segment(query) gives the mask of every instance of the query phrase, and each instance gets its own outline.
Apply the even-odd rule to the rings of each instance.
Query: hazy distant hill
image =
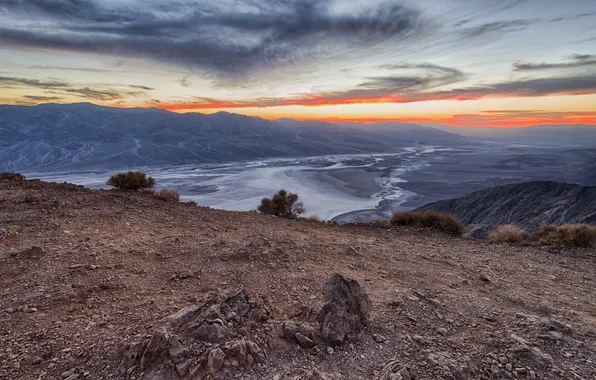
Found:
[[[393,151],[397,146],[421,143],[444,144],[460,143],[465,141],[461,136],[437,130],[435,134],[429,135],[431,129],[413,125],[408,133],[392,132],[385,135],[320,122],[301,122],[285,119],[278,122],[228,113],[205,115],[199,113],[179,114],[156,109],[122,109],[102,107],[86,103],[67,105],[48,104],[31,107],[21,106],[0,106],[0,170],[14,170],[19,171],[94,168],[114,168],[161,164],[200,163],[288,156],[308,156],[334,154],[348,154]],[[415,132],[418,127],[419,137]]]
[[[420,210],[431,209],[454,215],[463,222],[474,236],[482,237],[501,224],[514,224],[527,229],[534,229],[544,224],[584,223],[596,224],[596,186],[583,186],[554,182],[545,182],[541,181],[507,185],[492,188],[475,192],[464,197],[441,201],[422,206]]]
[[[408,124],[396,122],[380,122],[376,123],[369,123],[365,124],[359,123],[337,123],[343,128],[348,128],[354,130],[363,131],[373,136],[381,141],[385,141],[388,139],[399,139],[408,140],[414,142],[431,144],[437,141],[447,141],[458,142],[468,141],[463,137],[457,133],[455,127],[450,131],[414,124]]]
[[[428,124],[434,128],[449,132],[454,132],[467,137],[472,137],[484,140],[490,140],[511,143],[534,145],[574,145],[586,147],[596,147],[596,126],[586,125],[542,125],[520,128],[485,128],[463,127],[454,127],[438,124]]]

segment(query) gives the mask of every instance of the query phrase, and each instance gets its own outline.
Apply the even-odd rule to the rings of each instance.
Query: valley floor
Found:
[[[116,379],[125,377],[119,368],[125,346],[152,332],[155,322],[191,304],[205,293],[245,288],[271,313],[267,329],[271,342],[266,363],[229,373],[226,378],[253,379],[292,379],[303,369],[318,368],[334,379],[373,379],[387,361],[394,359],[420,379],[596,379],[596,251],[493,244],[465,238],[454,238],[430,231],[368,226],[337,226],[315,222],[283,220],[254,213],[229,212],[168,203],[138,194],[84,189],[78,186],[34,181],[0,180],[0,379]],[[373,304],[370,326],[343,346],[330,350],[322,348],[304,349],[279,337],[283,321],[315,313],[323,306],[322,284],[337,271],[360,282]],[[558,332],[559,321],[570,327]]]

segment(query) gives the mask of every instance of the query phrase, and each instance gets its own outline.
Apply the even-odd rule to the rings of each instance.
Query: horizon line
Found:
[[[324,118],[276,117],[266,117],[224,110],[220,110],[215,112],[199,112],[195,110],[181,111],[174,111],[158,105],[149,105],[145,106],[135,105],[117,105],[119,106],[98,104],[91,102],[78,102],[68,103],[44,102],[35,104],[16,104],[0,103],[0,106],[13,107],[35,107],[49,105],[61,106],[88,105],[96,107],[105,108],[127,110],[141,109],[142,110],[157,110],[179,115],[188,114],[193,114],[207,116],[221,114],[235,115],[250,118],[255,118],[268,121],[293,120],[303,122],[319,122],[333,124],[338,124],[342,123],[351,124],[367,124],[396,123],[427,126],[438,125],[451,128],[455,130],[460,129],[475,129],[479,130],[488,129],[519,129],[539,127],[554,127],[577,126],[596,127],[596,120],[592,123],[588,122],[572,123],[565,121],[558,122],[553,120],[548,123],[529,123],[514,125],[516,124],[506,122],[492,125],[486,122],[475,125],[468,123],[471,125],[455,125],[437,120],[420,118],[385,118],[379,117],[357,118],[340,118],[336,117]],[[495,112],[486,110],[482,112]]]

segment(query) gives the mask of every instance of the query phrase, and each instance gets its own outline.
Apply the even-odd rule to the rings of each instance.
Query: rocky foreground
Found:
[[[493,244],[426,231],[372,226],[335,226],[315,222],[282,220],[253,213],[226,212],[161,201],[149,196],[111,191],[93,191],[69,184],[54,184],[4,177],[0,178],[0,379],[273,379],[277,380],[356,379],[390,380],[425,379],[596,379],[596,251]]]

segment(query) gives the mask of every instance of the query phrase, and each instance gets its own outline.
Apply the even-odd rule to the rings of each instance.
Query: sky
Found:
[[[177,112],[232,112],[272,119],[288,117],[332,121],[372,121],[437,122],[454,126],[513,127],[540,124],[596,124],[596,1],[592,0],[143,0],[0,0],[0,104],[78,103],[86,102],[115,107],[155,107]]]

